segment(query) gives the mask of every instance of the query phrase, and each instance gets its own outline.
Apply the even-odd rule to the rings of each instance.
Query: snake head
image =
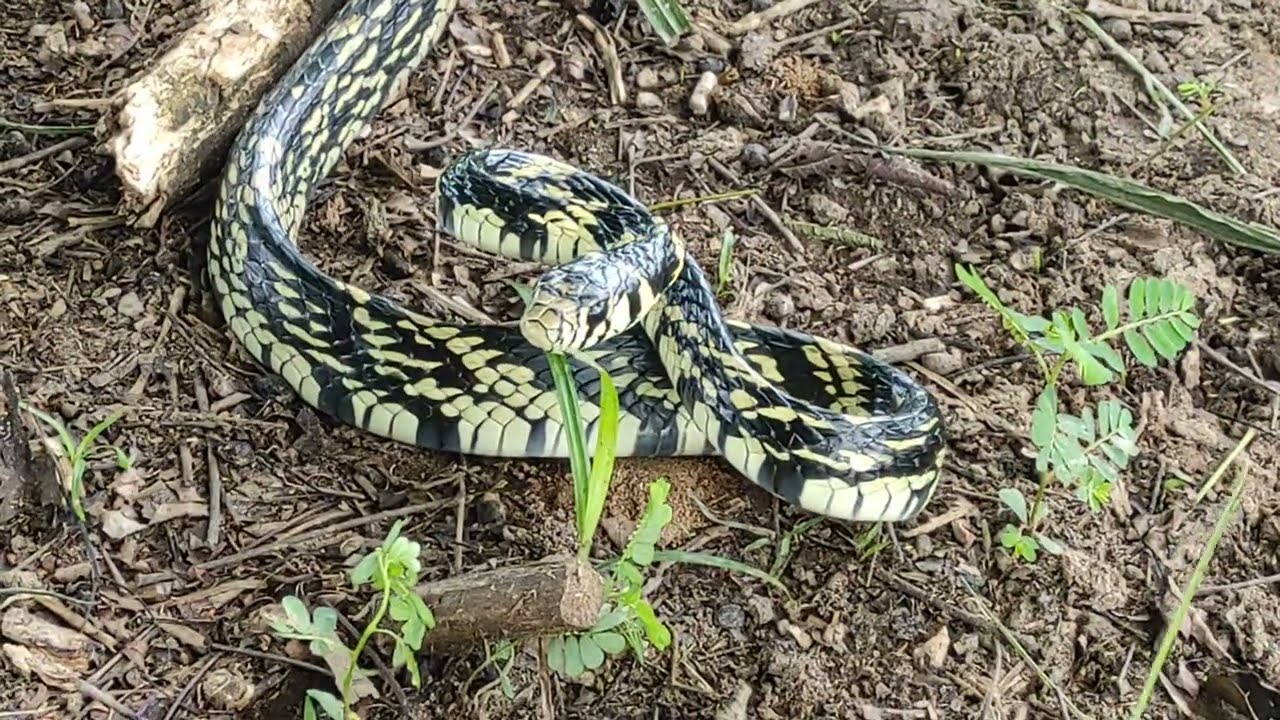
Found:
[[[655,305],[683,268],[684,246],[678,239],[666,233],[655,233],[639,238],[632,236],[622,245],[606,250],[588,252],[545,273],[535,285],[532,300],[521,319],[520,328],[527,341],[544,351],[565,352],[589,348],[625,332],[642,319]]]
[[[645,293],[639,289],[644,283],[604,253],[594,251],[546,272],[534,286],[533,297],[520,321],[520,329],[526,340],[543,351],[566,352],[592,347],[628,329],[640,319],[647,307],[637,308],[637,298]]]

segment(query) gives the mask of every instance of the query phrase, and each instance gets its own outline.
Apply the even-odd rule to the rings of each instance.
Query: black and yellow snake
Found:
[[[440,36],[457,0],[351,0],[264,99],[237,138],[222,178],[207,254],[214,295],[233,334],[254,358],[284,378],[307,404],[359,429],[432,450],[492,456],[538,458],[567,457],[568,443],[545,350],[579,347],[614,379],[620,398],[619,456],[719,455],[756,485],[811,512],[854,521],[896,521],[911,518],[927,503],[936,486],[946,449],[947,430],[934,398],[904,373],[849,347],[798,332],[726,321],[708,280],[669,227],[621,188],[546,157],[499,149],[465,154],[438,178],[438,215],[443,231],[491,253],[555,265],[539,282],[535,299],[518,327],[440,322],[324,274],[301,255],[294,241],[312,191],[386,103],[394,87],[420,64]],[[599,377],[589,364],[571,360],[591,444],[597,438]]]

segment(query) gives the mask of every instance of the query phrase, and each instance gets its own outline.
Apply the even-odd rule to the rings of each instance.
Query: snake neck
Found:
[[[261,102],[240,133],[230,153],[215,208],[208,254],[209,273],[223,314],[235,334],[258,360],[273,366],[264,337],[254,338],[254,329],[279,311],[270,305],[274,296],[295,302],[295,319],[305,326],[306,315],[322,315],[334,303],[370,306],[364,312],[399,320],[407,315],[388,301],[329,278],[299,253],[295,241],[311,194],[355,139],[364,134],[395,88],[428,54],[441,34],[458,0],[350,0],[336,13],[322,34],[309,46]],[[324,298],[324,308],[312,298]]]
[[[336,13],[322,34],[309,46],[262,101],[239,134],[224,175],[215,214],[213,254],[232,261],[237,274],[244,270],[238,264],[258,252],[310,275],[321,276],[295,252],[294,241],[314,187],[328,175],[354,140],[364,135],[393,92],[433,48],[458,0],[350,0]],[[248,228],[243,236],[231,231],[232,226]]]

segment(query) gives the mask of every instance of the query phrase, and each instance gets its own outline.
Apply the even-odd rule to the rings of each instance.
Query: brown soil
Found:
[[[677,638],[673,651],[618,659],[581,683],[541,673],[534,653],[519,653],[508,674],[515,697],[505,699],[476,656],[425,663],[425,689],[405,688],[411,717],[1065,718],[1064,697],[1092,718],[1122,717],[1140,693],[1157,634],[1227,501],[1230,472],[1196,505],[1194,495],[1247,427],[1258,428],[1246,497],[1207,570],[1206,585],[1247,584],[1198,597],[1148,717],[1181,717],[1170,692],[1189,704],[1214,694],[1214,675],[1238,671],[1280,686],[1280,584],[1246,583],[1280,572],[1280,498],[1275,410],[1279,367],[1280,277],[1274,261],[1217,243],[1180,225],[1128,213],[1079,193],[975,167],[868,160],[854,133],[902,144],[1026,154],[1120,174],[1257,222],[1280,223],[1280,6],[1259,0],[1123,0],[1130,9],[1203,13],[1200,25],[1106,19],[1104,26],[1171,87],[1194,78],[1213,80],[1228,100],[1210,122],[1251,174],[1237,179],[1194,131],[1164,147],[1152,130],[1161,114],[1133,74],[1052,3],[822,2],[741,38],[727,60],[694,43],[663,50],[631,4],[613,26],[629,102],[611,106],[607,74],[590,36],[562,6],[479,1],[458,12],[447,43],[332,177],[311,211],[302,246],[332,274],[448,317],[433,298],[443,291],[505,320],[518,300],[499,279],[509,267],[435,238],[430,200],[433,174],[472,142],[542,151],[627,183],[647,202],[754,186],[805,246],[801,256],[748,200],[700,206],[674,216],[704,267],[713,268],[724,229],[738,235],[728,315],[814,331],[874,349],[934,337],[947,347],[911,365],[943,401],[952,431],[953,468],[928,511],[876,554],[862,551],[863,528],[825,522],[794,538],[782,578],[798,598],[792,605],[760,581],[698,567],[667,568],[648,596]],[[203,565],[273,541],[283,529],[331,524],[411,504],[441,502],[406,519],[429,577],[572,549],[572,498],[565,464],[456,460],[390,444],[316,417],[248,361],[201,309],[197,254],[207,227],[207,196],[142,232],[115,219],[119,191],[105,158],[82,146],[0,174],[0,363],[30,403],[65,418],[79,434],[117,408],[128,412],[105,436],[137,458],[123,474],[103,455],[90,466],[87,532],[50,505],[9,503],[0,533],[0,567],[21,567],[69,611],[54,626],[88,617],[96,627],[66,661],[83,683],[146,718],[226,717],[239,698],[251,698],[249,717],[297,717],[300,692],[318,680],[280,661],[288,649],[262,632],[257,611],[289,592],[358,612],[343,575],[344,561],[376,544],[390,520],[230,564]],[[1009,518],[994,497],[1001,486],[1035,490],[1024,438],[1039,376],[951,271],[953,261],[973,262],[1007,301],[1030,313],[1096,301],[1104,286],[1143,273],[1169,273],[1199,294],[1205,348],[1108,388],[1140,417],[1142,451],[1106,511],[1090,515],[1067,489],[1049,494],[1049,529],[1070,550],[1030,566],[1010,561],[995,538]],[[102,99],[154,59],[190,18],[173,0],[18,1],[0,19],[3,120],[35,126],[93,125]],[[622,462],[608,521],[617,531],[644,506],[646,481],[664,475],[673,480],[677,519],[667,540],[771,568],[780,545],[705,517],[694,495],[719,519],[785,533],[806,516],[775,504],[712,460]],[[0,709],[40,710],[28,717],[109,717],[101,700],[57,679],[14,671],[15,627],[5,624]],[[0,161],[21,157],[65,137],[16,126],[0,130]],[[558,69],[505,125],[506,103],[546,56]],[[709,115],[691,114],[687,97],[703,69],[722,75]],[[752,9],[745,0],[688,3],[694,18],[735,20]],[[514,61],[505,71],[466,47],[491,44],[500,32]],[[212,548],[207,514],[212,460],[224,493]],[[877,238],[883,247],[831,240],[832,228]],[[449,131],[457,138],[416,155],[405,147]],[[490,82],[498,87],[468,125],[460,127]],[[384,683],[381,715],[392,716],[397,694]],[[38,457],[31,474],[45,482],[54,470]],[[1070,407],[1099,396],[1067,388]],[[459,59],[446,80],[439,74],[450,51]],[[712,157],[739,177],[734,183],[714,171]],[[150,527],[118,537],[130,520]],[[1025,659],[996,626],[1019,638]]]

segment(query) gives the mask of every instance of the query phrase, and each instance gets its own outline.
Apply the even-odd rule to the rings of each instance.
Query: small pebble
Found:
[[[656,70],[650,67],[647,67],[640,70],[636,76],[635,83],[638,88],[646,90],[651,90],[660,86],[660,79]]]
[[[710,99],[716,88],[718,79],[714,72],[703,72],[689,97],[689,107],[694,114],[699,116],[706,115],[710,107]]]
[[[1133,35],[1133,31],[1132,24],[1127,20],[1119,18],[1109,18],[1101,22],[1101,27],[1116,40],[1120,42],[1125,42],[1132,39]]]
[[[848,210],[844,207],[827,196],[820,193],[813,193],[807,197],[806,202],[808,208],[818,222],[825,225],[837,225],[845,222],[848,216]]]
[[[761,595],[752,595],[747,601],[749,609],[757,624],[764,624],[773,622],[776,617],[776,613],[773,602],[769,597]]]
[[[711,72],[718,74],[725,70],[725,62],[722,57],[714,56],[706,56],[699,59],[697,65],[697,69],[699,73]]]
[[[807,650],[811,648],[813,643],[813,639],[805,629],[791,623],[785,619],[780,619],[777,624],[778,631],[789,636],[799,645],[802,650]]]
[[[950,375],[960,370],[963,365],[961,358],[949,352],[937,352],[923,355],[920,359],[922,365],[929,370],[937,374],[944,376]]]
[[[917,660],[924,662],[931,668],[935,670],[941,669],[945,663],[951,645],[951,641],[947,627],[943,625],[937,633],[917,647],[914,653]]]
[[[635,100],[636,108],[644,112],[658,112],[662,110],[664,106],[661,97],[651,92],[641,91],[636,94]]]
[[[741,605],[733,603],[726,603],[718,608],[716,615],[716,621],[718,626],[728,630],[739,629],[744,625],[745,619],[745,613]]]
[[[857,119],[868,114],[865,110],[859,109],[862,104],[860,88],[853,83],[841,80],[836,83],[834,88],[833,99],[838,110],[848,116]]]
[[[241,467],[248,465],[255,458],[256,453],[253,447],[249,442],[241,440],[234,440],[223,443],[218,449],[218,455],[225,461],[231,465]]]
[[[798,102],[797,97],[793,94],[788,94],[779,101],[777,116],[779,121],[783,123],[790,123],[795,121],[798,111]]]
[[[796,309],[795,303],[789,294],[782,293],[772,295],[765,300],[763,309],[765,314],[771,319],[777,321],[783,320],[795,313]]]
[[[257,692],[252,681],[237,672],[224,668],[218,668],[209,672],[201,683],[202,695],[218,710],[238,712],[248,707]]]
[[[118,312],[126,317],[135,318],[139,316],[145,311],[145,306],[135,292],[130,292],[123,295],[120,299],[117,306]]]
[[[922,557],[928,556],[932,554],[934,547],[932,538],[927,533],[916,537],[915,542],[917,554]]]
[[[81,30],[89,31],[95,27],[95,22],[89,5],[82,0],[76,0],[72,3],[71,10],[77,24]]]
[[[759,169],[770,165],[770,158],[768,150],[762,145],[757,143],[749,143],[743,147],[741,158],[743,163],[747,168],[754,169]]]
[[[505,506],[499,494],[492,492],[486,492],[481,497],[476,509],[477,519],[481,524],[506,524],[507,514]]]

